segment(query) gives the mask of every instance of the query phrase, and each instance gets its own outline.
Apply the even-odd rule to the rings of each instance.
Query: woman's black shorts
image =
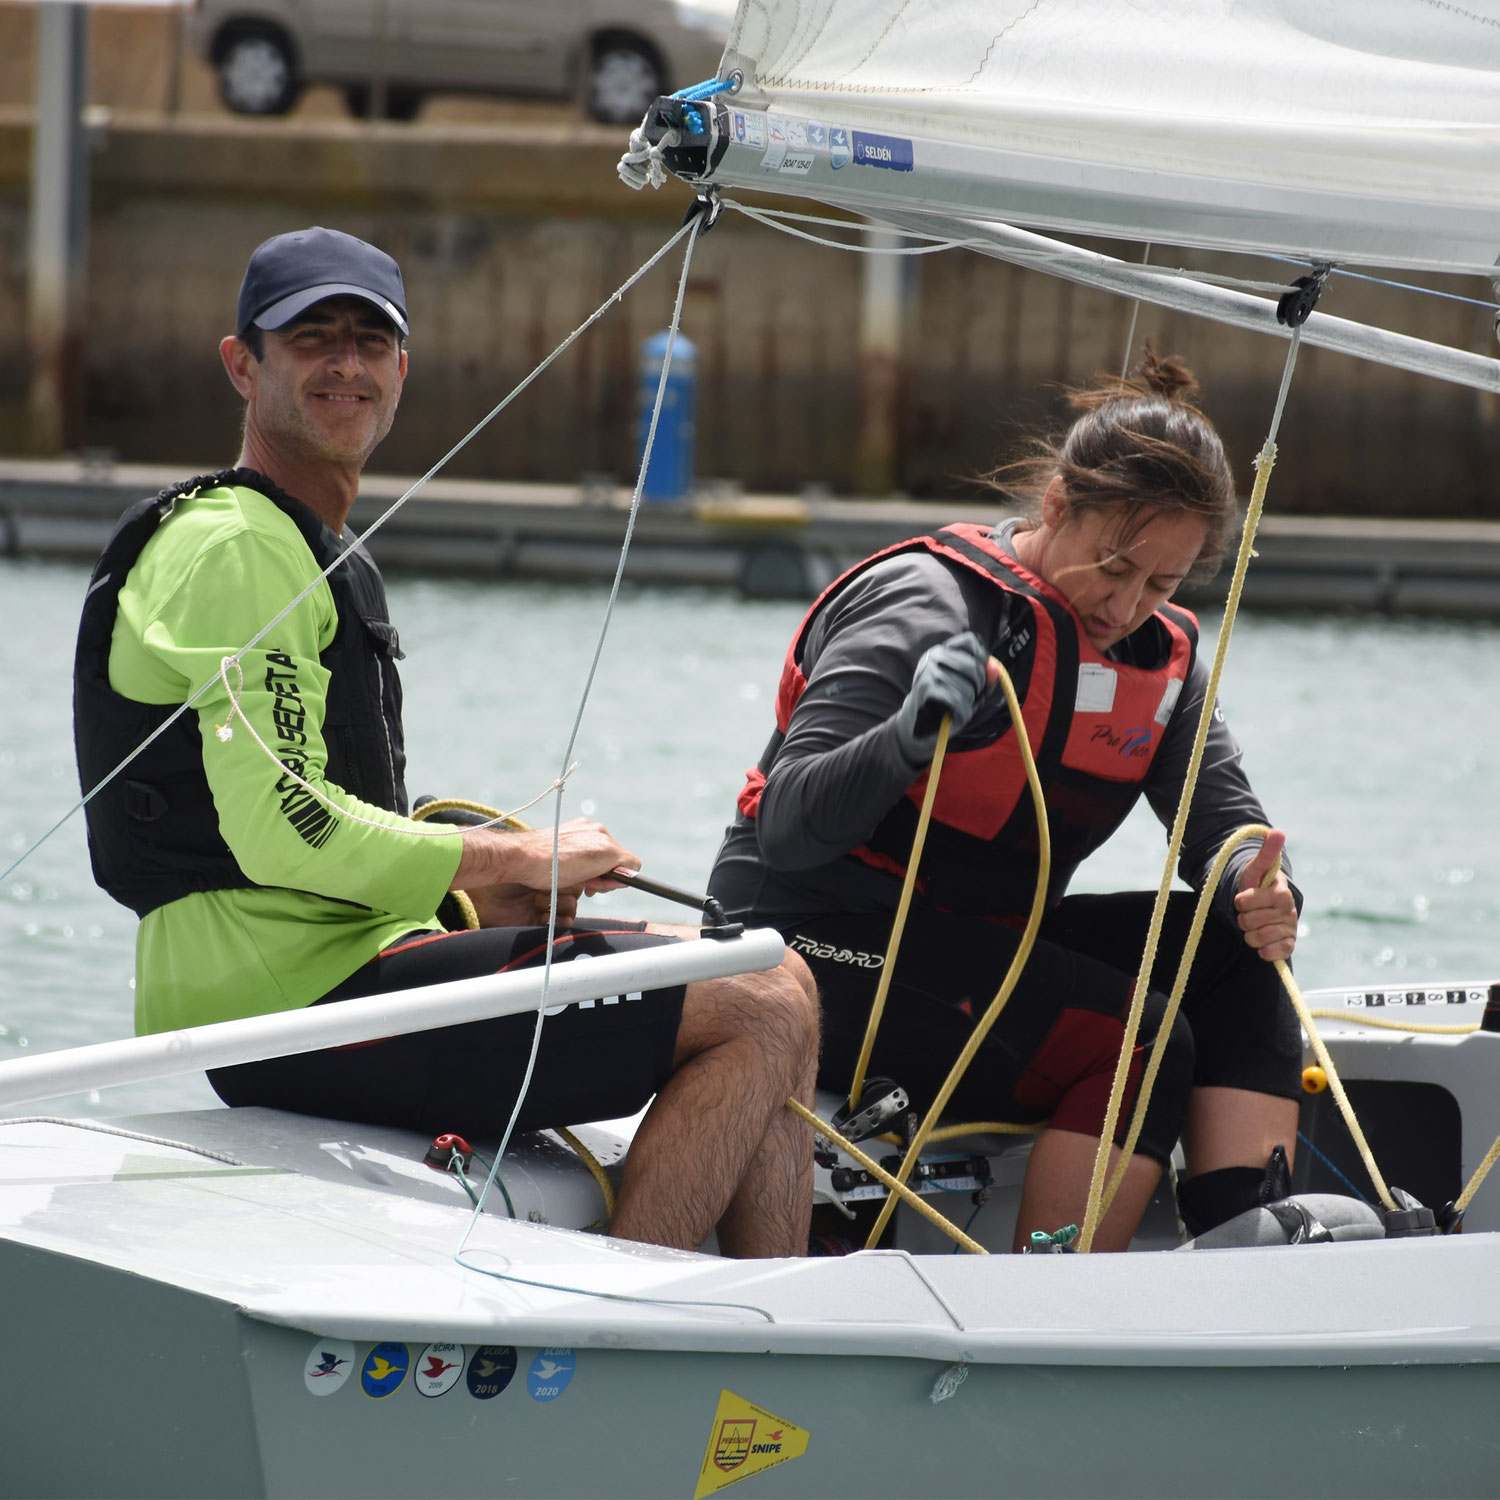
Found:
[[[483,1140],[503,1133],[522,1082],[537,1022],[533,1011],[365,1043],[209,1071],[210,1082],[225,1104],[266,1106],[358,1122],[398,1126],[433,1134],[453,1132]],[[545,1016],[537,1064],[516,1128],[526,1130],[628,1116],[640,1109],[670,1076],[685,990],[677,987],[567,1006]],[[545,928],[496,928],[442,934],[417,932],[391,946],[316,1003],[327,1003],[542,964]],[[627,952],[678,940],[644,932],[644,922],[579,921],[555,940],[554,961]]]
[[[1098,1045],[1091,1017],[1115,1024],[1128,1010],[1155,896],[1146,892],[1067,896],[1046,918],[1020,981],[946,1112],[949,1118],[990,1119],[1028,1093],[1028,1067],[1044,1048]],[[1020,939],[1020,931],[973,917],[914,911],[900,945],[895,972],[869,1072],[893,1078],[925,1110],[999,987]],[[1195,1043],[1192,1082],[1297,1098],[1300,1089],[1301,1043],[1297,1021],[1273,965],[1261,960],[1237,932],[1210,916],[1182,1004]],[[815,915],[779,925],[789,946],[807,961],[819,984],[823,1008],[823,1044],[819,1080],[822,1086],[846,1092],[861,1045],[890,933],[890,915]],[[1170,897],[1151,986],[1164,994],[1171,990],[1197,898],[1180,891]],[[1038,1115],[1021,1107],[1007,1117],[1021,1121]]]

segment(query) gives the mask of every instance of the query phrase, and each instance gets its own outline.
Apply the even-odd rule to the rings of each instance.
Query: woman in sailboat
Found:
[[[823,996],[822,1087],[848,1091],[885,955],[941,719],[950,716],[952,736],[869,1074],[892,1077],[924,1111],[1007,972],[1033,899],[1038,867],[1038,828],[995,662],[1003,663],[1015,686],[1046,796],[1053,858],[1045,919],[1021,980],[945,1110],[946,1119],[1041,1123],[1024,1186],[1015,1242],[1080,1221],[1153,903],[1151,893],[1065,894],[1077,867],[1114,832],[1140,797],[1169,826],[1182,790],[1208,676],[1193,615],[1169,602],[1183,581],[1216,571],[1235,520],[1235,487],[1217,432],[1192,400],[1197,383],[1183,364],[1148,349],[1138,375],[1071,394],[1078,415],[1060,442],[1038,439],[1031,455],[988,476],[996,490],[1024,501],[1027,514],[994,527],[956,526],[893,547],[851,568],[814,603],[788,650],[777,700],[777,729],[743,790],[711,880],[711,893],[738,917],[777,927],[812,966]],[[1295,1143],[1301,1050],[1297,1023],[1270,959],[1289,957],[1296,943],[1298,898],[1277,862],[1285,836],[1277,830],[1234,851],[1223,876],[1125,1180],[1093,1243],[1099,1249],[1126,1247],[1180,1135],[1188,1158],[1179,1202],[1190,1230],[1200,1231],[1290,1190],[1285,1169]],[[1216,705],[1178,869],[1196,892],[1232,831],[1268,820],[1242,769],[1240,749]],[[1194,894],[1175,892],[1167,912],[1115,1141],[1118,1149],[1190,923]]]

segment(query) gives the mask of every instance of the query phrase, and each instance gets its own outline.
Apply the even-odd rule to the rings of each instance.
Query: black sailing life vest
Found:
[[[801,661],[811,623],[852,580],[886,557],[922,549],[976,574],[1031,607],[1004,642],[987,643],[1005,660],[1016,687],[1046,802],[1052,855],[1048,905],[1059,902],[1080,863],[1111,836],[1135,805],[1192,665],[1198,638],[1197,620],[1187,610],[1164,604],[1138,629],[1155,659],[1145,668],[1106,658],[1091,645],[1064,595],[1005,551],[987,527],[960,523],[894,545],[857,564],[830,585],[808,611],[787,652],[776,702],[777,728],[759,765],[749,771],[737,805],[746,817],[756,817],[760,795],[807,682]],[[954,737],[940,779],[916,889],[925,902],[945,910],[1005,918],[1024,916],[1033,897],[1040,837],[1019,746],[1006,714],[990,713]],[[905,873],[928,780],[925,771],[850,856],[899,878]]]
[[[74,731],[81,786],[87,794],[176,712],[176,706],[140,703],[115,692],[109,682],[109,657],[120,592],[134,563],[179,499],[218,486],[250,489],[269,500],[295,524],[319,569],[344,558],[327,579],[339,619],[333,640],[318,660],[329,673],[323,732],[327,780],[361,799],[401,815],[407,814],[401,688],[395,665],[401,654],[379,571],[362,548],[348,546],[309,508],[251,469],[229,469],[194,478],[130,507],[118,524],[91,577],[80,626],[74,672]],[[191,708],[128,762],[86,806],[90,858],[97,884],[140,916],[190,893],[253,887],[223,839],[204,767],[197,714]],[[336,827],[309,798],[308,817],[293,822],[308,841],[322,843]]]

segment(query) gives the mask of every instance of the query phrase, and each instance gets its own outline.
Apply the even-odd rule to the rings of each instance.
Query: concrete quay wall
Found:
[[[577,123],[396,124],[305,118],[277,121],[121,112],[98,118],[92,167],[83,421],[72,448],[191,470],[222,465],[237,449],[238,404],[218,366],[215,342],[229,329],[239,275],[249,250],[267,235],[310,222],[332,223],[387,245],[406,267],[414,330],[404,407],[378,461],[395,472],[421,472],[635,270],[673,230],[688,200],[682,184],[635,195],[614,177],[625,133]],[[858,425],[861,258],[793,240],[731,213],[699,244],[686,294],[684,330],[699,346],[699,472],[756,492],[853,491]],[[1014,450],[1028,429],[1063,415],[1056,387],[1120,365],[1132,311],[1129,302],[960,251],[909,261],[894,486],[920,498],[972,499],[971,478]],[[1282,433],[1272,506],[1281,514],[1500,517],[1500,399],[1316,350],[1303,351]],[[638,345],[668,321],[678,264],[671,256],[452,464],[454,478],[572,484],[591,474],[627,479],[634,469]],[[1202,379],[1204,406],[1222,430],[1243,489],[1269,419],[1285,347],[1280,342],[1142,307],[1136,333],[1186,357]],[[25,311],[29,112],[0,108],[0,455],[27,453]],[[1493,355],[1497,348],[1484,309],[1340,280],[1325,295],[1326,310]],[[1265,276],[1236,258],[1186,256],[1191,265]],[[1139,247],[1098,246],[1135,259]]]
[[[883,546],[948,522],[994,520],[997,510],[984,502],[846,501],[707,491],[683,506],[646,505],[640,514],[626,575],[631,581],[735,588],[747,596],[810,598],[843,568]],[[1264,518],[1243,599],[1250,608],[1342,608],[1500,618],[1500,522],[1273,516]],[[621,488],[435,478],[370,539],[370,551],[384,567],[490,578],[609,579],[615,572],[631,494]],[[184,478],[187,471],[132,465],[105,467],[76,462],[0,461],[0,555],[95,558],[125,506]],[[350,524],[363,531],[410,487],[413,479],[368,474]],[[1190,604],[1216,601],[1228,585],[1227,570],[1210,585],[1182,595]]]

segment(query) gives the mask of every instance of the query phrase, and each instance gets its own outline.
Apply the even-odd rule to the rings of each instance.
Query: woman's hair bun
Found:
[[[1199,381],[1184,361],[1176,355],[1158,356],[1150,339],[1145,342],[1143,357],[1134,373],[1136,381],[1150,391],[1172,401],[1189,401],[1199,393]]]
[[[1149,338],[1145,342],[1142,358],[1127,379],[1117,376],[1098,376],[1090,387],[1067,390],[1068,403],[1074,410],[1092,410],[1114,400],[1156,396],[1171,402],[1196,405],[1193,399],[1200,391],[1199,382],[1184,360],[1175,355],[1159,356]]]

